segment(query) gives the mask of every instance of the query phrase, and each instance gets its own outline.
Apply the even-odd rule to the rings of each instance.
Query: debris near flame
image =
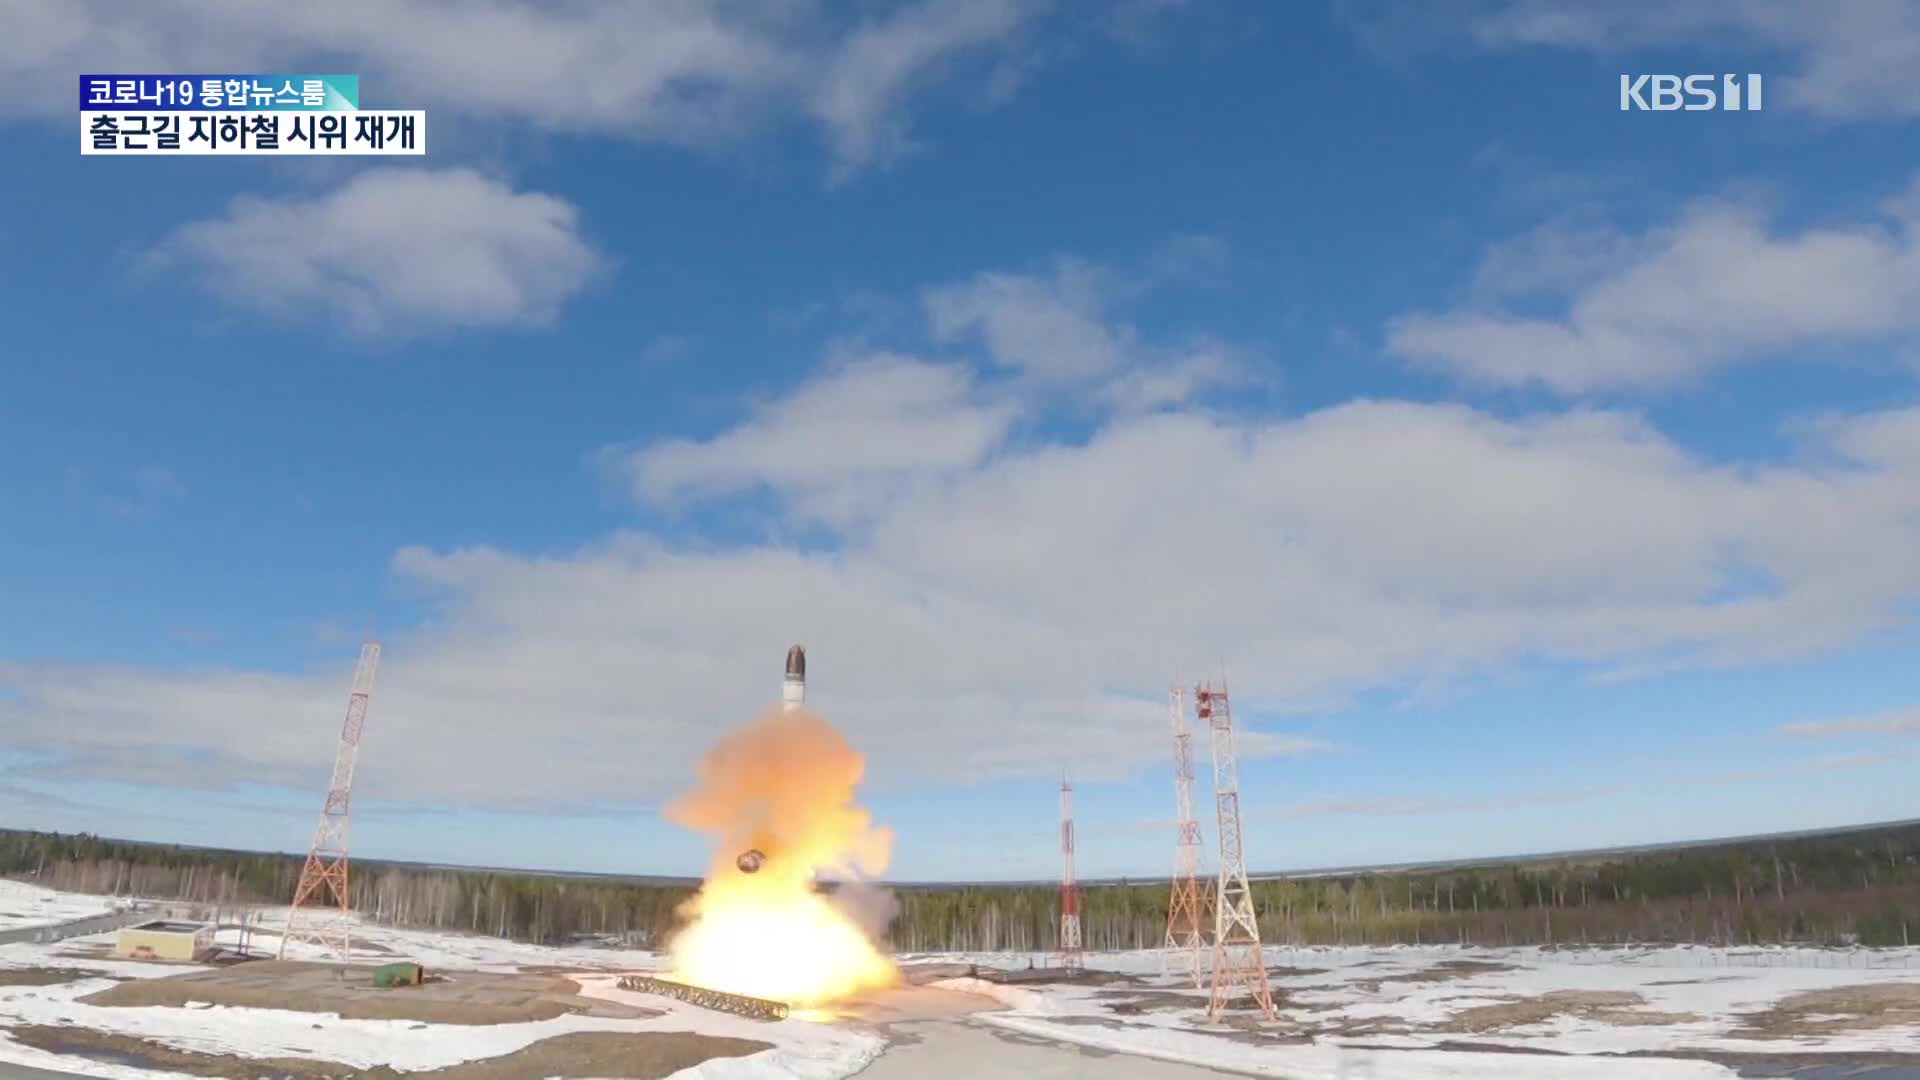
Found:
[[[822,1004],[897,982],[897,970],[874,944],[891,912],[874,907],[871,893],[849,888],[843,904],[815,887],[817,870],[857,878],[885,871],[893,837],[853,801],[865,759],[819,714],[800,708],[771,712],[717,743],[702,761],[699,789],[667,808],[669,820],[710,834],[716,842],[714,861],[701,890],[680,909],[685,924],[669,944],[676,979],[706,988],[805,1005]]]

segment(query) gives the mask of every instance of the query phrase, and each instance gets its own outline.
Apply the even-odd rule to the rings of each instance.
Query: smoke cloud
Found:
[[[666,817],[677,824],[708,833],[718,841],[709,878],[739,873],[733,862],[741,851],[756,847],[768,857],[767,874],[811,877],[816,870],[849,876],[871,876],[884,872],[891,856],[892,830],[874,824],[869,813],[853,802],[857,786],[864,773],[864,759],[824,717],[807,709],[771,711],[747,727],[726,736],[708,751],[701,765],[699,789],[668,806]]]
[[[854,880],[839,885],[834,891],[830,901],[833,907],[871,938],[878,939],[885,934],[900,911],[898,899],[891,890],[877,884]]]
[[[889,892],[859,879],[883,873],[890,857],[893,835],[853,801],[865,760],[820,714],[801,709],[770,712],[712,746],[701,763],[698,789],[667,807],[668,820],[713,836],[716,845],[707,880],[679,912],[685,924],[670,943],[676,977],[710,988],[804,1004],[829,1002],[895,982],[898,970],[874,945],[893,918],[897,903]],[[766,856],[756,873],[743,872],[738,857],[751,848]],[[847,882],[829,898],[815,884],[822,872]]]

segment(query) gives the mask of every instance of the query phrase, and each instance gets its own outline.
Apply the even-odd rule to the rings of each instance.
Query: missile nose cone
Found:
[[[806,661],[804,647],[796,643],[787,652],[785,673],[788,678],[804,681],[806,674]]]

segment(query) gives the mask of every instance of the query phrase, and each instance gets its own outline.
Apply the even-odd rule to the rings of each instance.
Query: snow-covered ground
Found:
[[[383,959],[406,959],[422,964],[425,968],[507,973],[530,967],[562,967],[572,970],[660,970],[666,961],[651,951],[588,946],[552,947],[480,935],[397,929],[375,925],[356,919],[352,941],[356,961],[376,962]],[[277,952],[280,946],[279,932],[285,929],[286,908],[272,908],[256,912],[252,950]],[[298,941],[288,944],[286,960],[314,960],[325,955],[319,947]],[[237,932],[229,930],[218,935],[222,943],[238,942]]]
[[[355,938],[381,948],[365,959],[408,958],[434,970],[513,972],[529,966],[564,970],[580,984],[582,995],[659,1011],[657,1018],[625,1019],[567,1015],[544,1021],[480,1026],[429,1024],[403,1020],[361,1020],[290,1010],[212,1006],[182,1008],[93,1006],[77,1000],[117,985],[109,975],[145,979],[207,969],[77,956],[89,945],[111,945],[112,933],[73,938],[61,943],[0,945],[0,1030],[12,1025],[63,1025],[156,1040],[179,1049],[204,1053],[311,1058],[358,1066],[388,1065],[403,1070],[424,1070],[511,1053],[544,1039],[573,1032],[685,1032],[772,1042],[773,1049],[736,1059],[717,1059],[676,1074],[676,1080],[837,1080],[860,1070],[885,1047],[881,1037],[854,1028],[795,1019],[777,1023],[753,1021],[617,989],[615,971],[660,970],[663,959],[648,952],[587,947],[553,948],[482,937],[362,926]],[[88,1075],[119,1080],[150,1080],[175,1074],[72,1059],[0,1038],[0,1061],[54,1070],[83,1068]],[[77,969],[101,976],[42,986],[4,986],[5,970],[38,967]],[[250,947],[271,956],[278,948],[283,912],[262,912]],[[317,959],[317,947],[290,943],[287,959]],[[222,944],[236,944],[239,932],[225,929],[218,936]],[[56,903],[75,905],[88,898],[66,897]]]
[[[1920,989],[1920,949],[1865,951],[1682,948],[1590,950],[1415,948],[1343,949],[1273,947],[1267,962],[1289,970],[1273,979],[1285,1040],[1257,1033],[1244,1017],[1226,1026],[1206,1023],[1204,996],[1162,973],[1159,953],[1090,954],[1089,968],[1139,977],[1101,984],[1003,986],[972,980],[948,980],[943,986],[995,1002],[967,1019],[1057,1042],[1294,1080],[1533,1080],[1701,1080],[1734,1076],[1732,1070],[1706,1062],[1608,1056],[1635,1052],[1920,1053],[1920,1025],[1867,1026],[1841,1004],[1800,1014],[1819,1034],[1761,1036],[1754,1016],[1799,993],[1890,983]],[[856,1073],[884,1049],[883,1034],[860,1023],[754,1022],[616,988],[616,971],[661,970],[664,961],[652,952],[592,947],[543,947],[484,937],[363,925],[356,940],[369,944],[366,960],[402,956],[438,970],[510,972],[533,966],[571,975],[586,996],[658,1010],[646,1020],[568,1015],[545,1021],[473,1027],[341,1018],[331,1014],[239,1007],[101,1007],[77,1000],[114,984],[108,976],[147,978],[196,969],[91,958],[75,947],[111,942],[108,933],[55,944],[0,944],[0,1025],[60,1024],[157,1040],[180,1049],[251,1056],[290,1056],[422,1070],[511,1052],[569,1031],[686,1032],[763,1040],[775,1048],[742,1058],[714,1060],[677,1074],[678,1080],[834,1080]],[[109,902],[9,885],[17,904],[77,917],[107,909]],[[42,986],[4,985],[5,968],[76,968],[98,976]],[[0,1061],[57,1069],[73,1061],[0,1038]],[[1014,968],[1027,966],[1025,956],[942,954],[907,958]],[[270,955],[277,947],[281,912],[263,912],[251,945]],[[133,1079],[165,1075],[125,1066],[87,1063],[88,1074]],[[289,958],[317,958],[313,947],[293,944]],[[1493,1047],[1570,1054],[1576,1057],[1494,1052]],[[1479,1044],[1487,1050],[1438,1049],[1447,1042]]]
[[[182,1050],[253,1057],[300,1057],[334,1061],[361,1068],[385,1064],[401,1070],[427,1070],[512,1053],[540,1040],[574,1032],[685,1032],[758,1040],[774,1044],[775,1048],[742,1058],[715,1060],[675,1075],[682,1080],[837,1080],[859,1070],[885,1046],[878,1037],[849,1029],[797,1020],[764,1024],[616,989],[614,975],[577,975],[583,994],[660,1010],[662,1016],[633,1020],[567,1015],[539,1022],[474,1026],[437,1025],[401,1020],[355,1020],[290,1010],[226,1007],[98,1007],[75,1000],[116,985],[105,977],[41,987],[16,987],[0,992],[0,1024],[61,1024],[159,1041]],[[0,1044],[0,1061],[55,1070],[76,1068],[75,1060],[8,1041]],[[62,958],[57,962],[113,975],[152,976],[153,965]],[[93,1076],[143,1080],[172,1074],[89,1061],[80,1066]],[[0,947],[0,966],[18,965],[16,947]],[[192,970],[170,966],[166,975]]]
[[[107,913],[114,908],[112,898],[61,893],[25,883],[0,879],[0,932],[55,924]]]
[[[1129,1025],[1113,1028],[1076,1023],[1092,1013],[1048,1000],[1037,1012],[1027,991],[960,978],[934,984],[983,993],[1003,1000],[1012,1007],[1009,1012],[978,1014],[975,1019],[1035,1037],[1227,1071],[1302,1080],[1622,1080],[1728,1080],[1736,1075],[1731,1069],[1707,1062],[1653,1059],[1539,1057],[1534,1055],[1431,1049],[1378,1049],[1348,1046],[1336,1040],[1302,1044],[1256,1044],[1174,1024]]]
[[[1727,1077],[1732,1070],[1697,1062],[1431,1050],[1445,1041],[1579,1056],[1696,1051],[1759,1054],[1920,1053],[1920,1025],[1847,1026],[1850,1013],[1826,1017],[1839,1027],[1810,1037],[1759,1037],[1745,1019],[1799,993],[1893,983],[1920,987],[1920,950],[1715,949],[1695,947],[1588,950],[1428,948],[1269,948],[1268,965],[1299,970],[1271,980],[1283,1025],[1316,1033],[1313,1045],[1256,1044],[1205,1020],[1206,995],[1161,974],[1163,961],[1158,953],[1091,954],[1089,969],[1146,976],[1146,984],[1030,988],[954,980],[939,984],[991,995],[1008,1008],[976,1019],[1034,1036],[1252,1073],[1310,1080],[1380,1076],[1420,1080],[1454,1077]],[[1529,1022],[1497,1023],[1484,1008],[1535,1002],[1555,994],[1567,1007]],[[940,956],[940,960],[1007,966],[1008,957],[981,954]],[[1803,1013],[1801,1022],[1819,1022],[1820,1014]]]

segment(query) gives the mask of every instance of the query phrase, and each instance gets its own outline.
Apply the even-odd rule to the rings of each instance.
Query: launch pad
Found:
[[[649,976],[630,975],[619,978],[618,985],[620,989],[668,997],[701,1007],[762,1020],[784,1020],[791,1010],[787,1003],[713,990]]]

